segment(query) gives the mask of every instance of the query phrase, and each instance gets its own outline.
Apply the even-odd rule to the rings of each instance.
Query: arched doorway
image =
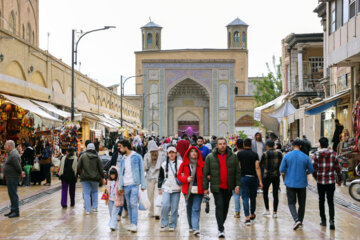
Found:
[[[191,79],[185,79],[173,87],[169,92],[167,97],[168,117],[168,135],[171,136],[186,134],[191,135],[200,135],[209,136],[209,115],[210,117],[209,108],[209,93],[205,88],[195,81]]]

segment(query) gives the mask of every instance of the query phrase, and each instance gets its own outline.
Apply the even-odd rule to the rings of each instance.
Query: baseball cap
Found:
[[[177,153],[175,152],[177,152],[175,147],[171,146],[172,147],[168,147],[167,150],[168,153],[173,152]]]

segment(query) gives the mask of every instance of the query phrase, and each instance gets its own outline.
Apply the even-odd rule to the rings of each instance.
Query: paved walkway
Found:
[[[112,233],[107,225],[109,218],[108,210],[103,200],[99,200],[99,210],[98,214],[84,215],[81,184],[77,184],[76,195],[76,207],[63,210],[60,206],[60,191],[27,204],[21,208],[21,217],[16,219],[10,219],[0,216],[0,239],[119,239],[185,239],[194,238],[188,231],[184,199],[181,197],[177,232],[159,233],[160,222],[147,217],[147,212],[140,212],[138,232],[134,234],[127,232],[125,227],[129,224],[128,219],[122,219],[118,231]],[[306,211],[303,230],[292,231],[293,222],[289,213],[284,186],[281,186],[283,190],[280,194],[279,218],[275,219],[261,215],[264,210],[262,196],[258,194],[257,203],[257,218],[252,226],[245,226],[243,211],[240,219],[233,218],[234,210],[232,201],[225,227],[227,239],[353,239],[359,239],[360,233],[359,222],[360,214],[336,204],[336,230],[332,231],[319,225],[319,218],[317,194],[308,191]],[[203,205],[201,215],[201,239],[217,239],[217,230],[212,197],[210,214],[205,214]]]

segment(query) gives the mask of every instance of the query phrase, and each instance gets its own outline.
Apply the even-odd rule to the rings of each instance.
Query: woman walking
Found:
[[[160,169],[159,179],[158,182],[159,194],[162,195],[161,225],[160,231],[175,231],[177,223],[178,215],[178,209],[179,201],[180,197],[181,185],[177,178],[177,172],[178,168],[181,164],[181,160],[178,160],[177,155],[176,148],[172,146],[167,149],[168,156],[166,160],[162,165]],[[171,210],[170,223],[169,225],[169,214]]]
[[[188,149],[184,156],[183,161],[180,166],[177,177],[182,184],[182,192],[184,195],[186,200],[187,216],[189,227],[189,231],[194,233],[195,236],[200,236],[199,226],[200,218],[201,204],[203,196],[203,187],[202,189],[204,161],[203,162],[201,153],[197,148],[193,146]]]
[[[158,151],[158,146],[157,146],[155,141],[151,140],[148,144],[148,152],[145,154],[144,159],[144,167],[146,174],[146,181],[148,198],[149,198],[151,204],[149,214],[150,217],[154,217],[159,220],[159,211],[160,213],[159,207],[155,207],[154,204],[154,200],[157,196],[157,190],[156,188],[158,184],[158,179],[163,157],[162,151]]]
[[[69,153],[61,159],[59,172],[58,174],[61,180],[62,184],[62,190],[61,205],[63,208],[67,208],[67,199],[68,193],[69,191],[71,207],[75,207],[75,189],[77,178],[77,160],[76,153],[75,155],[76,150],[73,146],[69,148]]]

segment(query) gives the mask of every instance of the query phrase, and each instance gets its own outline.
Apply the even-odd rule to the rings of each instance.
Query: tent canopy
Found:
[[[269,114],[270,117],[276,118],[279,123],[281,123],[283,117],[288,117],[289,115],[294,114],[296,110],[294,106],[288,101],[286,101],[282,106],[273,113]]]
[[[51,112],[60,116],[64,118],[69,118],[71,117],[71,113],[64,111],[59,109],[53,105],[49,103],[37,101],[35,100],[33,100],[31,101],[38,105]],[[75,114],[75,118],[80,118],[81,120],[81,114]]]
[[[52,116],[46,112],[41,109],[36,105],[29,100],[28,99],[11,96],[4,94],[1,95],[4,96],[4,97],[14,104],[18,106],[35,114],[41,118],[48,120],[59,122],[60,122],[60,120]]]

